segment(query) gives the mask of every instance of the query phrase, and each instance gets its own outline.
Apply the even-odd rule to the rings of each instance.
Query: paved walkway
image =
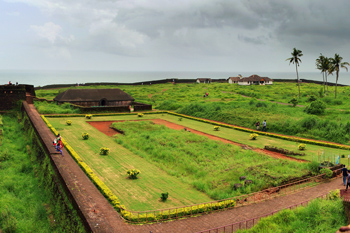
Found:
[[[316,197],[322,194],[326,194],[331,190],[343,188],[341,178],[337,178],[329,182],[289,195],[280,197],[263,202],[246,206],[191,218],[162,223],[139,225],[133,225],[125,223],[119,215],[86,176],[64,148],[64,157],[53,150],[51,143],[53,135],[42,120],[33,105],[30,105],[28,111],[31,112],[32,121],[35,122],[37,129],[48,149],[52,159],[66,184],[68,189],[75,201],[86,221],[94,232],[121,232],[125,233],[129,232],[146,233],[159,233],[174,232],[189,233],[201,231],[226,225],[261,216],[269,213]]]

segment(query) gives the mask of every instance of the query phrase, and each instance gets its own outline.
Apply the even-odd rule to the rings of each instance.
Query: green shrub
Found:
[[[326,197],[327,200],[335,200],[339,198],[340,198],[340,190],[338,189],[334,190],[333,190],[328,193]]]
[[[299,150],[305,150],[306,148],[306,144],[299,144],[298,147]]]
[[[66,123],[67,125],[71,125],[72,123],[72,121],[71,120],[67,120]]]
[[[101,147],[100,150],[100,154],[103,155],[108,155],[110,150],[109,148],[105,147]]]
[[[318,99],[314,96],[312,95],[308,98],[308,102],[312,102],[317,100]]]
[[[214,130],[217,131],[221,130],[220,129],[220,126],[214,126]]]
[[[295,108],[298,103],[298,101],[294,96],[288,103],[289,103],[293,104],[293,108],[294,106]]]
[[[325,174],[325,178],[328,179],[332,177],[333,173],[333,171],[327,168],[323,168],[320,170],[320,174]]]
[[[89,134],[87,133],[82,133],[82,136],[83,140],[87,140],[89,138]]]
[[[334,100],[333,103],[335,105],[341,105],[344,103],[340,100]]]
[[[320,115],[324,113],[326,108],[326,107],[325,103],[319,100],[315,100],[317,101],[313,101],[310,105],[306,107],[304,111],[309,114]]]
[[[313,175],[315,175],[319,174],[320,167],[319,169],[320,164],[316,161],[313,161],[308,164],[309,168],[309,169]]]
[[[1,211],[0,220],[0,224],[2,225],[2,229],[4,233],[9,233],[16,232],[17,228],[17,221],[16,219],[10,212],[6,207],[5,209]]]
[[[178,121],[182,121],[183,119],[181,116],[178,120]]]
[[[161,193],[161,197],[160,197],[163,202],[167,200],[168,198],[169,193],[167,192],[165,193]]]
[[[141,172],[137,169],[130,169],[125,172],[128,174],[129,179],[137,179],[137,177],[140,173]]]
[[[87,114],[86,116],[85,114],[85,118],[90,119],[92,118],[92,115],[91,114]]]
[[[250,134],[250,139],[252,140],[256,140],[258,136],[258,134],[254,133],[252,134]]]
[[[138,113],[137,116],[139,117],[143,117],[145,115],[142,113]]]

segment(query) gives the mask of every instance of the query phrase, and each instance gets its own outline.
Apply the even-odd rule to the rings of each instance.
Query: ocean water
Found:
[[[296,79],[296,72],[186,72],[177,71],[179,72],[170,71],[168,72],[158,71],[153,72],[147,71],[143,72],[123,71],[56,71],[18,70],[0,70],[0,84],[7,84],[10,80],[14,85],[17,81],[20,84],[30,84],[36,87],[54,84],[69,84],[99,82],[110,82],[125,83],[144,82],[163,79],[189,79],[204,78],[223,79],[240,74],[244,77],[247,77],[253,74],[274,79]],[[318,72],[302,72],[298,74],[300,79],[307,79],[311,80],[322,81],[322,75]],[[338,83],[341,84],[350,85],[350,73],[345,72],[341,72]],[[335,75],[328,76],[328,82],[332,82],[335,83]]]

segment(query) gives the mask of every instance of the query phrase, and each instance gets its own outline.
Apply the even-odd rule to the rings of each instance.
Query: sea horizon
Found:
[[[201,78],[224,79],[240,75],[247,77],[254,74],[264,77],[268,77],[272,79],[296,79],[296,72],[224,72],[192,71],[116,71],[108,70],[104,71],[98,70],[19,70],[0,70],[0,79],[2,84],[7,84],[10,80],[14,85],[17,81],[20,84],[29,84],[37,87],[56,84],[73,84],[96,83],[127,83],[146,82],[165,79],[194,79]],[[299,78],[304,79],[318,81],[323,81],[322,74],[316,71],[317,72],[299,72]],[[339,77],[338,84],[350,85],[350,73],[345,72],[341,72]],[[335,83],[335,75],[330,75],[328,78],[328,82]]]

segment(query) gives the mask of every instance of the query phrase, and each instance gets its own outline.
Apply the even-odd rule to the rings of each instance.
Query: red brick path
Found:
[[[196,232],[221,226],[226,225],[267,214],[273,211],[314,198],[331,190],[342,188],[342,179],[338,178],[329,182],[289,195],[280,197],[256,204],[246,206],[196,217],[163,223],[159,223],[146,225],[132,225],[125,223],[119,215],[96,188],[72,158],[65,149],[63,149],[64,157],[54,151],[51,144],[54,136],[43,121],[33,105],[27,105],[25,102],[25,108],[49,152],[50,156],[67,186],[76,203],[93,232],[121,232],[125,233],[129,232],[146,233],[152,232],[153,233],[179,232],[184,233]]]

